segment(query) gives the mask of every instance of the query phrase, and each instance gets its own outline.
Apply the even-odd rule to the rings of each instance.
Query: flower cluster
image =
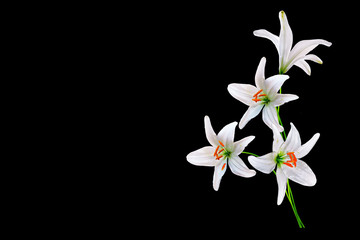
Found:
[[[241,153],[248,154],[248,161],[252,167],[261,172],[268,174],[272,172],[276,175],[278,190],[277,204],[280,205],[286,194],[292,207],[300,228],[304,227],[297,212],[288,179],[305,186],[314,186],[317,180],[315,175],[309,166],[301,159],[307,155],[319,139],[321,134],[317,133],[303,145],[301,142],[300,135],[294,124],[290,122],[291,128],[287,138],[279,113],[280,106],[288,102],[299,99],[295,94],[283,94],[281,88],[285,81],[289,79],[289,75],[285,75],[294,65],[300,68],[310,75],[312,70],[306,60],[310,60],[322,64],[322,60],[309,52],[319,45],[331,46],[330,42],[321,39],[305,40],[298,42],[293,48],[293,35],[284,11],[279,11],[280,32],[279,37],[263,29],[254,31],[255,36],[269,39],[276,47],[279,57],[279,74],[265,78],[266,57],[261,58],[255,74],[255,85],[233,83],[228,86],[228,91],[234,98],[247,105],[248,109],[241,118],[239,123],[233,122],[227,125],[216,135],[213,129],[209,117],[205,115],[205,134],[210,145],[189,153],[186,158],[192,164],[200,166],[214,166],[213,187],[217,192],[222,177],[225,173],[228,165],[233,174],[247,178],[255,176],[256,172],[248,167],[239,156]],[[249,136],[234,142],[234,136],[236,125],[242,130],[249,121],[257,116],[262,111],[262,118],[265,124],[271,129],[273,136],[272,152],[262,156],[244,151],[245,148],[256,136]]]

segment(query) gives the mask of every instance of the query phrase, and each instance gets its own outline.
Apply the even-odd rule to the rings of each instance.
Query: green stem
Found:
[[[247,152],[242,152],[242,153],[255,156],[255,157],[259,157],[259,156],[253,153]]]
[[[284,128],[283,124],[281,120],[279,112],[280,112],[280,106],[278,106],[277,108],[276,106],[278,120],[280,125]],[[285,131],[285,130],[281,133],[284,140],[285,141],[287,137]],[[280,88],[279,92],[281,95],[282,89],[282,88]]]
[[[300,229],[301,228],[305,228],[305,227],[301,220],[296,208],[293,196],[289,182],[289,180],[287,180],[287,191],[285,192],[288,199],[293,210],[295,216],[297,220]],[[280,106],[276,107],[278,119],[280,125],[284,128],[283,124],[281,120],[279,112],[280,112]],[[282,133],[282,137],[284,141],[288,138],[287,137],[285,131],[285,129]],[[281,94],[282,90],[280,87],[279,93]],[[275,175],[277,174],[275,173],[277,172],[273,171]]]
[[[294,213],[298,223],[300,229],[301,228],[305,228],[305,227],[301,220],[296,208],[292,192],[289,184],[289,180],[287,180],[287,190],[286,194],[292,207]]]

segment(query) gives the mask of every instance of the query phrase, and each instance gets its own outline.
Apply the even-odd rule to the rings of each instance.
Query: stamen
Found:
[[[261,101],[261,99],[258,99],[257,97],[253,99],[252,100],[256,102]]]
[[[220,141],[219,142],[222,147],[225,147],[223,143]]]
[[[258,97],[256,96],[264,90],[260,89],[256,94],[255,93],[253,97]]]
[[[257,97],[259,97],[268,96],[265,94],[259,94],[264,90],[260,89],[257,93],[253,95],[254,99],[251,99],[256,102],[260,101],[262,100]]]
[[[217,153],[219,154],[223,151],[225,150],[223,149],[222,149]]]
[[[225,170],[224,169],[226,165],[226,163],[224,163],[221,170]]]
[[[222,154],[221,156],[217,156],[216,160],[218,160],[222,158],[223,156]]]
[[[290,163],[286,162],[284,162],[282,163],[292,168],[293,167]]]
[[[217,156],[218,153],[217,152],[219,148],[219,147],[218,145],[214,153],[214,156]]]
[[[288,160],[286,163],[290,164],[291,163],[296,167],[297,158],[296,157],[294,153],[295,152],[290,152],[286,154],[290,157],[291,160]]]

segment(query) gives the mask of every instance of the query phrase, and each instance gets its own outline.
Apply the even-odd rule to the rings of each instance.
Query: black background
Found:
[[[12,234],[68,234],[68,230],[76,230],[79,235],[95,233],[125,236],[164,236],[168,239],[216,236],[236,238],[252,237],[263,233],[270,237],[300,232],[340,232],[344,234],[357,230],[358,202],[358,56],[358,5],[349,5],[344,1],[315,5],[316,1],[298,1],[293,4],[256,1],[233,4],[181,2],[167,2],[133,2],[127,5],[89,3],[50,9],[43,6],[35,7],[39,13],[23,6],[26,13],[16,26],[11,26],[16,47],[5,47],[10,51],[17,50],[13,57],[22,60],[35,57],[25,69],[7,60],[14,69],[13,73],[23,73],[25,83],[13,80],[17,94],[11,94],[10,102],[18,97],[21,107],[13,106],[15,127],[9,129],[15,139],[25,143],[21,145],[10,143],[14,149],[11,153],[24,154],[23,161],[10,161],[15,167],[4,170],[4,187],[10,189],[10,194],[4,193],[4,198],[14,206],[4,205],[9,214],[4,218]],[[229,123],[240,120],[248,107],[230,96],[226,87],[232,83],[254,84],[254,75],[260,60],[264,55],[267,59],[265,75],[269,77],[278,73],[278,54],[271,41],[253,36],[253,30],[264,29],[278,35],[280,27],[278,16],[280,10],[285,10],[294,36],[294,43],[306,39],[324,39],[333,43],[332,47],[319,46],[311,52],[323,59],[323,65],[310,62],[312,73],[311,77],[295,66],[289,70],[290,79],[283,84],[283,92],[297,94],[300,98],[282,106],[280,112],[287,134],[292,121],[299,131],[304,144],[318,131],[322,136],[310,153],[303,159],[315,173],[318,181],[313,188],[290,182],[299,214],[306,227],[305,231],[300,231],[287,198],[279,207],[276,203],[278,190],[275,175],[258,172],[253,178],[243,178],[235,175],[228,169],[221,181],[219,192],[212,188],[213,168],[194,166],[186,161],[186,154],[208,145],[204,129],[204,116],[208,115],[216,132]],[[249,122],[243,130],[236,128],[235,141],[250,135],[257,136],[245,150],[261,155],[271,152],[272,133],[259,116]],[[7,19],[11,21],[22,14],[18,12]],[[249,167],[246,154],[239,155]]]
[[[290,121],[299,129],[303,144],[318,132],[322,135],[310,153],[302,159],[309,165],[316,175],[318,183],[313,187],[306,187],[290,181],[298,212],[305,226],[305,232],[341,231],[352,228],[354,221],[350,218],[358,212],[356,192],[358,180],[356,176],[357,156],[357,107],[356,100],[358,76],[356,55],[358,51],[357,42],[358,36],[354,35],[356,27],[356,12],[353,7],[345,4],[339,5],[330,2],[325,5],[297,4],[264,4],[259,2],[252,5],[245,4],[179,4],[152,6],[142,24],[141,30],[144,68],[146,78],[143,86],[150,112],[145,115],[143,128],[149,130],[144,138],[150,148],[146,158],[140,163],[147,163],[144,178],[136,192],[143,192],[139,205],[144,217],[141,221],[145,223],[151,222],[154,215],[160,217],[159,225],[151,230],[157,234],[168,228],[175,235],[213,234],[221,236],[233,233],[240,237],[242,233],[259,234],[263,232],[272,235],[279,230],[283,232],[300,232],[290,205],[286,197],[279,207],[276,203],[278,190],[275,175],[258,172],[253,178],[244,178],[234,175],[229,169],[223,176],[218,193],[212,188],[213,168],[194,166],[186,161],[186,154],[208,145],[204,129],[204,116],[209,115],[216,134],[227,124],[241,119],[248,107],[231,96],[226,89],[230,83],[254,84],[255,72],[261,58],[266,57],[265,77],[269,77],[278,73],[278,55],[275,47],[269,40],[253,36],[253,30],[265,29],[278,36],[280,30],[279,11],[285,10],[294,37],[293,44],[306,39],[324,39],[333,43],[331,47],[319,46],[311,52],[323,59],[323,65],[309,61],[312,72],[311,77],[294,65],[287,74],[291,77],[283,86],[283,93],[297,94],[300,99],[284,104],[279,111],[287,134],[290,129]],[[251,135],[257,136],[245,150],[260,155],[268,153],[272,150],[272,132],[263,122],[260,115],[248,123],[243,130],[236,128],[235,141]],[[249,168],[254,169],[247,161],[247,155],[241,153],[242,158]]]

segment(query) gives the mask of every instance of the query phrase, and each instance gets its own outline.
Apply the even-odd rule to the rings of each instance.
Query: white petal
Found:
[[[278,167],[276,173],[276,177],[278,185],[278,190],[277,205],[279,205],[281,204],[283,200],[285,195],[287,182],[287,178],[282,170],[282,168],[280,167]]]
[[[260,62],[257,69],[255,76],[255,83],[257,88],[260,89],[264,89],[265,87],[265,75],[264,71],[265,71],[266,58],[264,57],[263,57]]]
[[[282,146],[281,145],[281,150],[286,153],[289,152],[295,152],[301,145],[301,141],[299,133],[295,126],[291,123],[290,122],[291,128],[286,140]],[[299,156],[294,155],[297,157]]]
[[[309,54],[305,56],[304,59],[305,60],[310,60],[319,64],[323,64],[322,60],[317,56],[313,54]]]
[[[249,177],[253,177],[256,173],[255,171],[248,168],[245,164],[240,157],[236,156],[232,156],[228,161],[229,166],[232,172],[237,175],[240,176],[248,178]]]
[[[300,59],[293,64],[297,66],[300,68],[306,73],[310,76],[311,74],[311,68],[309,64],[303,59]]]
[[[312,40],[303,40],[298,42],[291,51],[289,56],[289,60],[287,68],[287,70],[291,68],[292,65],[300,59],[304,58],[307,54],[320,44],[329,47],[333,44],[332,43],[322,39],[316,39]]]
[[[249,156],[248,159],[249,163],[256,169],[264,173],[268,174],[273,171],[276,165],[274,158],[274,154],[273,152],[259,157]]]
[[[262,113],[262,117],[265,124],[271,129],[273,124],[274,125],[275,125],[280,132],[284,131],[283,127],[279,124],[277,114],[276,109],[273,105],[269,104],[265,106]]]
[[[295,100],[299,98],[297,95],[291,94],[276,94],[275,98],[274,98],[271,102],[273,106],[280,106],[287,102]]]
[[[213,178],[213,187],[215,191],[218,191],[221,180],[226,171],[227,167],[227,161],[225,160],[223,160],[221,161],[215,165],[214,173]]]
[[[213,129],[211,124],[210,119],[208,116],[205,116],[204,121],[205,125],[205,129],[206,137],[210,144],[215,147],[218,146],[218,139]]]
[[[257,116],[260,112],[264,105],[263,105],[260,104],[249,107],[248,109],[243,116],[240,121],[239,126],[240,129],[244,128],[247,123],[253,118]]]
[[[284,142],[284,141],[277,127],[273,124],[272,123],[273,139],[273,146],[272,148],[273,152],[279,152],[280,147]]]
[[[281,26],[279,38],[279,64],[280,68],[285,65],[289,57],[290,52],[293,42],[293,36],[292,31],[289,25],[286,15],[284,11],[280,11],[279,13],[279,17]]]
[[[319,132],[318,134],[317,132],[310,140],[296,150],[295,153],[294,153],[297,158],[301,158],[307,155],[311,150],[318,140],[320,136]]]
[[[201,166],[215,166],[216,162],[216,160],[214,156],[215,148],[210,146],[208,146],[197,150],[190,153],[186,156],[188,162],[189,162],[194,165]]]
[[[305,186],[313,186],[315,185],[317,180],[315,175],[309,166],[303,161],[298,159],[296,163],[296,167],[291,167],[284,165],[282,165],[282,169],[287,177],[293,181]]]
[[[265,87],[264,91],[268,96],[271,99],[273,99],[276,95],[279,90],[283,84],[289,77],[288,75],[282,75],[278,74],[280,75],[275,75],[266,79],[265,82]]]
[[[233,96],[236,99],[249,106],[252,106],[254,103],[255,102],[251,100],[255,97],[252,96],[261,89],[257,89],[255,86],[248,84],[238,84],[234,83],[228,85],[228,91],[232,97]]]
[[[223,128],[218,134],[218,140],[222,142],[225,146],[225,147],[230,148],[232,149],[233,147],[234,139],[235,129],[238,123],[237,122],[233,122],[229,124],[228,124],[224,127]]]
[[[242,152],[243,152],[243,151],[248,144],[255,139],[255,136],[249,136],[247,137],[246,137],[234,143],[234,145],[233,154],[237,156],[238,155]]]
[[[273,43],[275,46],[279,54],[279,37],[267,31],[268,30],[260,29],[262,30],[257,30],[253,32],[254,35],[260,37],[266,38],[273,42]]]

